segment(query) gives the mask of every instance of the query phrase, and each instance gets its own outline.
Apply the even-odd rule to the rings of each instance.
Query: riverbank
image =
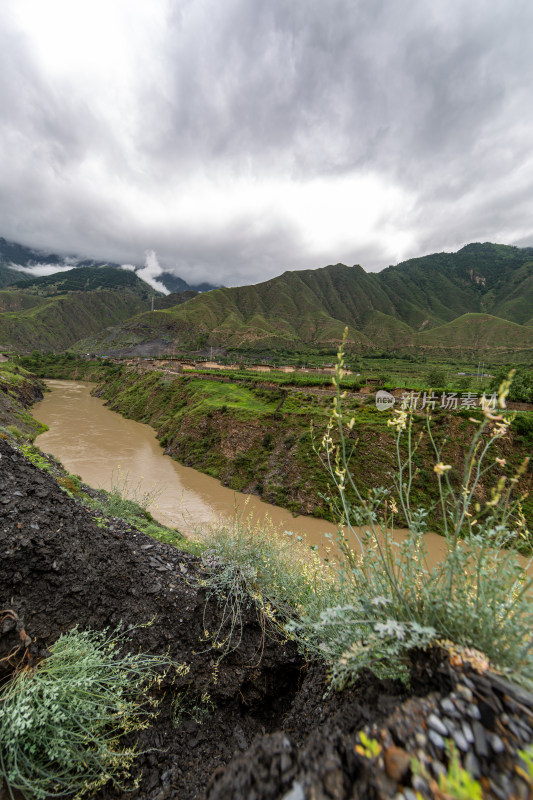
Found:
[[[8,361],[1,361],[0,366],[0,429],[4,429],[13,435],[22,437],[32,440],[47,428],[33,417],[30,410],[35,403],[42,399],[45,388],[44,381],[21,367]]]
[[[217,478],[223,485],[241,492],[257,495],[266,502],[283,507],[293,512],[336,521],[327,498],[332,494],[330,479],[321,461],[320,444],[332,407],[332,396],[310,391],[286,391],[279,387],[253,381],[210,381],[208,377],[177,376],[157,371],[142,372],[116,365],[94,391],[112,408],[125,416],[151,425],[166,452],[181,463]],[[390,489],[397,467],[395,433],[388,424],[390,415],[377,409],[374,402],[362,402],[360,397],[348,392],[343,402],[347,416],[353,415],[354,424],[349,436],[354,452],[351,462],[352,475],[360,492],[364,495],[379,485]],[[433,470],[435,452],[427,434],[425,415],[419,414],[413,420],[417,442],[413,463],[412,502],[428,509],[431,519],[438,522],[440,510],[437,477]],[[437,408],[431,413],[433,436],[446,463],[462,463],[474,432],[468,417],[482,415],[473,408],[448,412]],[[506,463],[508,470],[517,470],[533,445],[533,425],[528,414],[516,419],[508,438],[497,443],[495,456]],[[527,496],[522,505],[530,530],[533,526],[533,474],[530,470],[522,476],[519,490]],[[493,479],[482,478],[477,492],[480,502],[489,497]],[[452,473],[449,479],[459,489],[460,475]],[[398,525],[405,524],[400,515]]]
[[[0,604],[13,614],[0,635],[0,658],[13,647],[10,667],[42,659],[60,634],[75,625],[101,630],[122,623],[130,632],[131,648],[153,654],[168,654],[189,668],[187,674],[164,680],[158,689],[159,713],[141,733],[134,773],[141,781],[129,794],[106,786],[91,796],[100,800],[172,800],[240,798],[247,800],[374,797],[379,799],[412,796],[417,790],[423,798],[439,797],[437,784],[451,774],[444,738],[452,741],[484,798],[528,797],[527,775],[517,752],[529,743],[533,734],[533,696],[487,670],[483,662],[456,649],[454,655],[439,648],[412,654],[410,687],[396,680],[380,681],[367,671],[354,685],[339,692],[330,690],[322,664],[300,654],[293,643],[276,640],[259,622],[253,604],[244,604],[241,637],[221,660],[205,639],[205,630],[218,630],[224,610],[213,598],[209,603],[204,583],[208,562],[152,539],[116,517],[106,523],[68,496],[50,475],[31,464],[0,437],[1,483],[0,527],[3,555],[0,565]],[[410,759],[418,759],[422,772],[418,776]]]

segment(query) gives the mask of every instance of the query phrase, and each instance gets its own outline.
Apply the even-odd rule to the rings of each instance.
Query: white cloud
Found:
[[[153,287],[155,289],[166,295],[170,293],[169,292],[161,281],[157,281],[157,277],[161,275],[163,271],[158,261],[156,254],[153,250],[147,250],[145,253],[145,267],[136,270],[137,276]]]
[[[529,40],[533,22],[533,4],[493,0],[414,0],[410,3],[298,0],[258,3],[252,0],[58,0],[6,0],[0,6],[0,150],[3,154],[0,182],[0,236],[48,251],[140,265],[147,250],[158,253],[140,269],[156,285],[161,271],[171,271],[193,284],[205,280],[226,285],[254,282],[290,269],[343,261],[375,270],[406,257],[459,246],[472,240],[533,241],[531,134],[533,127],[533,52]]]
[[[14,264],[9,265],[11,268],[33,277],[42,277],[61,272],[71,271],[74,267],[70,266],[60,266],[57,264],[50,264],[41,263],[31,266],[25,266]]]

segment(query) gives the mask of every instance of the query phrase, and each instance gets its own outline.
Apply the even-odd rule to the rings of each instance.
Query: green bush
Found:
[[[50,649],[50,655],[33,669],[20,671],[0,692],[0,776],[5,780],[11,795],[15,789],[30,800],[76,795],[80,797],[92,793],[109,781],[121,789],[129,776],[136,753],[135,747],[120,745],[121,735],[143,729],[154,714],[156,703],[150,693],[151,687],[160,682],[163,673],[171,667],[183,675],[186,668],[173,664],[167,656],[119,655],[125,643],[122,635],[74,629],[60,637]]]
[[[332,567],[323,563],[315,552],[304,546],[301,537],[295,537],[290,531],[280,532],[270,520],[255,521],[252,516],[242,514],[231,521],[214,525],[201,536],[206,549],[203,564],[204,576],[201,583],[207,590],[207,602],[214,600],[222,607],[220,623],[215,631],[205,630],[206,638],[222,656],[240,644],[243,626],[243,610],[254,604],[264,630],[267,624],[280,630],[289,618],[309,607],[313,598],[333,597],[336,587],[336,577]]]
[[[444,464],[427,419],[427,433],[435,451],[434,477],[438,484],[446,553],[440,564],[430,566],[424,539],[427,530],[428,510],[414,505],[412,495],[415,467],[413,461],[418,439],[413,430],[413,418],[407,411],[397,411],[389,422],[396,430],[397,473],[392,491],[376,488],[361,496],[352,475],[347,435],[356,422],[343,415],[340,385],[344,360],[340,349],[337,368],[337,394],[329,424],[321,444],[321,452],[338,493],[334,503],[339,523],[339,546],[342,552],[337,598],[332,604],[329,597],[313,598],[300,619],[290,621],[288,629],[305,646],[329,661],[334,685],[340,687],[353,681],[365,666],[381,677],[409,678],[409,649],[444,640],[483,651],[494,664],[528,685],[533,685],[533,609],[531,605],[532,582],[509,546],[529,536],[515,488],[527,467],[527,459],[512,477],[494,478],[494,484],[483,504],[477,499],[481,477],[487,483],[495,466],[501,472],[503,459],[490,461],[491,449],[509,434],[511,419],[485,409],[482,423],[470,422],[477,427],[463,466]],[[399,511],[407,522],[409,532],[401,544],[393,532]],[[505,381],[499,392],[502,402],[509,390],[510,381]],[[450,481],[450,470],[459,471],[459,481]]]

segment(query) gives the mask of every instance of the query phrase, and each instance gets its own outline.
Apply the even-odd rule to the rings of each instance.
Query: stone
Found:
[[[417,746],[424,749],[427,743],[427,738],[425,734],[419,731],[415,733],[415,739]]]
[[[505,752],[505,746],[503,742],[500,737],[496,734],[492,733],[493,734],[489,734],[490,738],[490,743],[494,752],[498,754]]]
[[[456,687],[455,686],[455,691],[463,697],[463,699],[467,701],[467,703],[471,703],[475,696],[472,694],[472,690],[469,686],[465,686],[461,683],[458,683]],[[465,684],[469,678],[464,677]],[[472,685],[471,681],[468,681],[471,687]]]
[[[481,714],[479,709],[477,705],[473,703],[467,707],[466,712],[471,719],[480,720],[481,718]]]
[[[474,736],[474,745],[477,756],[481,758],[488,758],[489,754],[489,750],[486,731],[481,723],[475,720],[472,724],[472,728]]]
[[[439,749],[444,749],[445,743],[443,738],[438,733],[431,729],[428,734],[429,739],[434,746]]]
[[[462,726],[462,731],[464,735],[466,740],[469,744],[473,744],[474,742],[474,737],[472,729],[469,724],[465,721],[463,721]]]
[[[401,748],[392,745],[391,747],[387,748],[384,755],[385,767],[388,776],[397,783],[401,781],[408,771],[410,766],[411,757],[406,751]]]
[[[434,714],[430,714],[427,720],[428,726],[442,736],[447,736],[449,733],[448,729],[442,721]]]
[[[477,780],[481,775],[481,771],[478,759],[477,759],[472,750],[470,750],[466,755],[464,759],[464,768],[473,778]]]
[[[464,735],[460,730],[455,730],[457,731],[452,732],[452,737],[455,743],[459,749],[463,752],[467,752],[469,748],[468,743]]]
[[[446,698],[441,701],[440,705],[443,712],[447,715],[457,718],[459,717],[457,710],[453,702],[450,698]]]

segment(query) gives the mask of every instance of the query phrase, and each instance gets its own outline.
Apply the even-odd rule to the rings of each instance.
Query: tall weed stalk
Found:
[[[377,487],[362,495],[349,468],[354,454],[349,435],[356,421],[345,416],[341,386],[344,362],[344,346],[338,352],[333,409],[319,450],[336,489],[336,496],[330,500],[339,520],[338,544],[342,554],[339,570],[339,585],[336,603],[313,602],[299,619],[290,621],[287,629],[305,645],[331,662],[333,683],[340,686],[355,679],[364,666],[381,676],[408,679],[409,650],[441,639],[482,651],[497,666],[515,674],[521,681],[533,685],[533,631],[532,582],[511,546],[519,537],[529,537],[516,487],[527,467],[527,458],[511,478],[499,477],[484,500],[481,483],[486,487],[496,466],[505,467],[505,460],[491,457],[496,443],[508,436],[513,416],[494,412],[484,404],[482,420],[470,419],[475,429],[463,465],[445,464],[432,432],[430,415],[426,422],[426,433],[433,447],[442,518],[441,531],[447,548],[443,559],[435,565],[429,562],[426,541],[428,509],[413,506],[412,492],[415,469],[413,458],[419,443],[413,431],[413,412],[396,410],[388,423],[394,428],[397,468],[392,491]],[[394,532],[400,512],[407,522],[408,534],[402,542]],[[503,410],[512,375],[500,386],[499,403]],[[458,473],[458,480],[450,481],[451,470]]]

